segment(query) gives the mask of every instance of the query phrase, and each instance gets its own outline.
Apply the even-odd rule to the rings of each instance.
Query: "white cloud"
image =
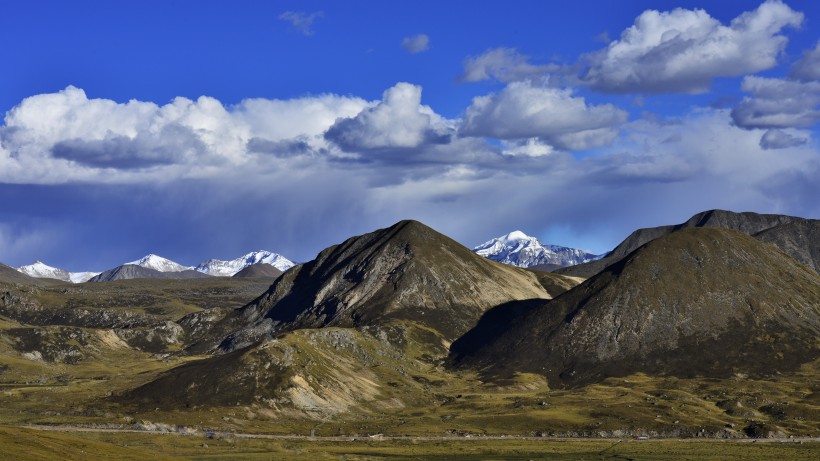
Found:
[[[617,127],[626,121],[627,113],[609,104],[593,106],[586,104],[584,98],[573,96],[572,90],[533,86],[532,82],[512,82],[499,93],[475,98],[472,104],[466,111],[460,134],[468,136],[483,136],[504,139],[536,138],[558,149],[580,150],[607,144],[617,135]]]
[[[320,11],[309,13],[298,11],[286,11],[279,15],[279,19],[288,22],[297,30],[305,36],[310,36],[314,35],[313,24],[315,20],[323,16],[323,12]]]
[[[423,144],[449,142],[451,128],[449,123],[427,106],[421,105],[421,87],[407,83],[399,83],[384,92],[382,101],[372,107],[366,108],[354,117],[339,119],[327,132],[325,137],[348,151],[390,148],[415,148]]]
[[[466,82],[474,82],[492,79],[504,82],[510,82],[535,77],[543,77],[549,72],[559,71],[560,67],[556,65],[534,65],[530,63],[528,57],[519,53],[515,48],[496,48],[488,50],[479,56],[467,58],[464,63],[464,71],[459,80]]]
[[[195,101],[179,97],[163,106],[150,102],[132,101],[121,103],[105,99],[89,99],[83,90],[71,86],[59,92],[28,97],[7,113],[0,131],[0,182],[17,183],[59,183],[76,181],[117,182],[169,179],[217,174],[218,166],[239,165],[255,160],[248,147],[251,140],[272,142],[299,140],[317,149],[327,145],[321,135],[339,118],[354,116],[369,104],[362,99],[327,95],[282,101],[257,99],[245,100],[235,106],[225,107],[216,99],[202,96]]]
[[[803,14],[793,10],[779,0],[768,0],[753,11],[745,12],[733,20],[729,26],[723,25],[703,10],[676,9],[670,12],[646,10],[636,19],[634,24],[622,33],[620,39],[613,42],[605,49],[587,56],[589,69],[580,77],[586,84],[603,91],[621,93],[703,92],[709,89],[712,78],[743,75],[774,67],[788,40],[781,32],[786,26],[797,27],[803,22]]]
[[[429,37],[425,34],[420,34],[413,36],[404,38],[401,44],[402,48],[409,53],[414,54],[422,52],[428,50],[430,41]]]
[[[743,91],[752,95],[746,98],[732,110],[732,116],[735,123],[739,126],[746,128],[773,128],[806,127],[813,125],[820,120],[820,82],[803,82],[772,78],[750,76],[744,78],[741,86]]]

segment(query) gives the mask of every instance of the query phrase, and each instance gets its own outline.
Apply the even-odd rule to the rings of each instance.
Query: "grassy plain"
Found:
[[[65,460],[86,459],[128,460],[143,459],[170,460],[367,460],[634,460],[738,460],[815,460],[820,446],[817,441],[788,441],[650,440],[616,439],[610,440],[574,440],[499,438],[424,438],[390,439],[353,438],[332,440],[304,438],[250,438],[232,434],[200,433],[186,435],[124,432],[59,432],[0,426],[0,452],[17,460],[61,459]]]

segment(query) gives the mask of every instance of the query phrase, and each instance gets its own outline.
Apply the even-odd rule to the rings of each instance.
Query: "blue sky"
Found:
[[[227,259],[263,247],[303,262],[328,245],[407,217],[420,220],[470,246],[518,228],[549,242],[604,252],[635,228],[680,222],[699,211],[714,208],[820,217],[820,158],[816,138],[820,89],[820,10],[814,1],[792,1],[650,2],[444,2],[159,2],[8,2],[0,13],[0,39],[4,45],[0,71],[0,204],[0,262],[19,266],[37,259],[72,270],[101,270],[153,252],[190,265],[211,257]]]

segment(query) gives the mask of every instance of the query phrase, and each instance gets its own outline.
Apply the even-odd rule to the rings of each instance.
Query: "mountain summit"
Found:
[[[577,284],[576,280],[558,275],[534,272],[493,262],[479,256],[455,241],[416,221],[402,221],[390,227],[352,238],[323,250],[314,260],[298,266],[282,275],[263,296],[242,310],[240,315],[245,326],[229,339],[226,349],[236,348],[278,331],[329,326],[351,327],[377,324],[393,319],[413,321],[434,329],[450,342],[471,328],[488,308],[517,300],[548,299]]]
[[[580,264],[599,259],[601,256],[588,253],[581,250],[555,245],[543,245],[537,238],[529,236],[520,231],[514,231],[509,234],[492,239],[474,248],[476,253],[489,259],[499,262],[519,267],[528,267],[548,265],[557,266],[566,266]]]
[[[193,269],[193,267],[185,266],[170,260],[154,254],[149,254],[144,257],[136,261],[128,262],[122,265],[133,265],[155,270],[161,272],[180,272]]]

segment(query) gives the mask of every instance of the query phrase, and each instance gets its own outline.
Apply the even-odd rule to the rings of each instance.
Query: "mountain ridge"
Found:
[[[735,212],[717,209],[712,209],[695,214],[685,222],[679,224],[637,229],[633,232],[609,253],[600,259],[593,261],[558,269],[554,272],[567,275],[590,277],[602,271],[608,266],[617,262],[641,246],[661,236],[687,228],[714,227],[737,230],[751,236],[762,235],[761,240],[776,244],[782,242],[781,249],[794,258],[802,262],[816,272],[820,270],[820,220],[773,214],[760,214],[752,212]],[[802,232],[815,238],[788,235],[792,226],[803,227]]]

